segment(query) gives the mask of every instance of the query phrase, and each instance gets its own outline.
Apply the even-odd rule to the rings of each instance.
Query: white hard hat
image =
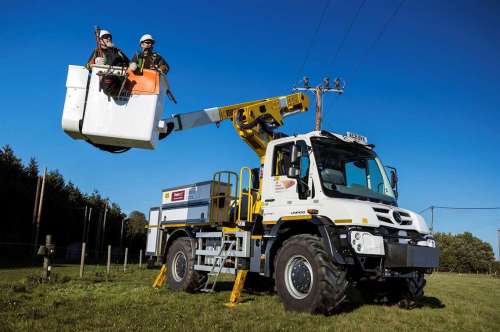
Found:
[[[105,35],[110,35],[111,37],[111,33],[109,31],[105,30],[100,30],[99,37],[100,38],[101,38]]]
[[[150,40],[154,42],[155,42],[155,41],[152,35],[148,34],[144,34],[140,39],[140,43],[144,42],[142,41]]]

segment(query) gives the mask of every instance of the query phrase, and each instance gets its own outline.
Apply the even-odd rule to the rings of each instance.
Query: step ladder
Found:
[[[221,244],[221,248],[217,256],[214,256],[214,260],[210,271],[209,271],[205,285],[201,290],[203,292],[214,292],[215,286],[217,282],[219,276],[224,266],[226,260],[229,256],[231,252],[234,248],[236,244],[236,240],[223,240]],[[227,250],[224,249],[226,245],[230,245]]]

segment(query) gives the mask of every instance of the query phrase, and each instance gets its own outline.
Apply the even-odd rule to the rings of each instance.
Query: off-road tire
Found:
[[[426,284],[426,281],[422,272],[415,272],[414,276],[409,278],[404,278],[398,281],[395,293],[393,299],[395,303],[401,308],[408,309],[412,309],[418,306],[419,303],[423,297],[424,293],[424,288]]]
[[[426,282],[423,272],[415,272],[414,276],[407,278],[391,278],[384,281],[365,281],[358,284],[357,289],[361,294],[364,302],[388,305],[397,305],[402,308],[407,309],[412,309],[416,307],[423,296]]]
[[[317,236],[306,234],[294,236],[284,242],[282,247],[278,251],[276,260],[275,277],[277,292],[286,310],[329,315],[340,308],[339,307],[346,297],[345,293],[348,286],[345,270],[341,267],[334,264],[325,249],[322,240]],[[299,299],[293,296],[287,287],[285,279],[287,266],[293,258],[299,256],[306,259],[312,270],[312,276],[309,290],[304,298]]]
[[[246,277],[244,287],[247,292],[254,293],[274,293],[274,279],[272,278],[262,276],[256,272],[249,272]]]
[[[194,270],[195,261],[193,253],[193,241],[186,237],[182,237],[175,240],[168,250],[167,259],[167,284],[170,289],[176,291],[184,291],[192,293],[197,291],[203,287],[206,281],[207,274],[199,271]],[[177,272],[174,266],[174,260],[177,254],[181,258],[177,258],[185,261],[185,265],[180,263],[180,266],[184,265],[182,272]]]

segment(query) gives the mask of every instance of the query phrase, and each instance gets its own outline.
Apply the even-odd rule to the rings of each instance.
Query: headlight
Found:
[[[436,246],[435,240],[428,238],[430,239],[419,241],[418,240],[417,245],[421,246],[425,246],[435,248]]]

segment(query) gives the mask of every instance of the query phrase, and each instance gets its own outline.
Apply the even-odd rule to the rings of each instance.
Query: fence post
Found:
[[[139,270],[142,266],[142,248],[139,253]]]
[[[128,249],[126,246],[125,250],[124,263],[123,267],[123,271],[126,272],[127,263]]]
[[[108,245],[107,260],[107,275],[109,275],[110,271],[111,254],[111,245]]]
[[[84,269],[85,253],[86,247],[86,243],[84,242],[82,242],[81,258],[80,265],[80,270],[79,274],[80,278],[83,278]]]

